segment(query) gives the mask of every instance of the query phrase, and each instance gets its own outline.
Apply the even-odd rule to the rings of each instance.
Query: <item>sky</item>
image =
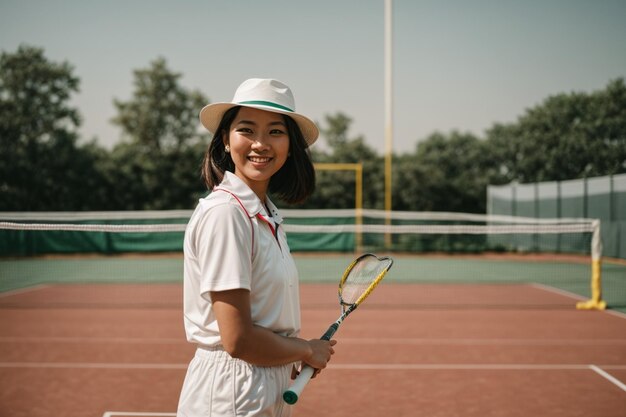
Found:
[[[298,110],[324,126],[325,116],[342,112],[352,119],[349,137],[363,136],[368,144],[383,154],[385,146],[384,79],[384,0],[107,0],[0,0],[0,51],[14,53],[21,44],[42,47],[48,60],[70,62],[81,81],[80,92],[71,99],[82,115],[81,136],[109,148],[121,139],[121,131],[109,121],[116,115],[113,99],[128,101],[133,95],[133,70],[148,68],[155,59],[164,57],[170,70],[181,74],[180,85],[190,90],[200,90],[211,102],[230,101],[238,85],[248,77],[277,78],[292,87]],[[626,75],[626,0],[423,0],[393,0],[392,78],[393,82],[393,149],[395,153],[413,152],[418,142],[433,133],[468,132],[482,138],[494,123],[514,123],[527,109],[541,104],[547,97],[560,93],[591,92],[605,88],[609,81]]]

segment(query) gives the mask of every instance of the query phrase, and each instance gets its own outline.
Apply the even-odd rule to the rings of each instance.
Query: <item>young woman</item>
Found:
[[[273,79],[250,79],[240,85],[231,103],[216,103],[205,106],[200,113],[201,122],[214,135],[205,157],[202,174],[211,194],[199,202],[186,229],[184,247],[184,322],[187,339],[198,347],[189,366],[179,399],[178,417],[221,416],[289,416],[291,410],[282,402],[282,393],[288,386],[298,364],[307,364],[319,370],[325,368],[332,354],[335,341],[305,340],[298,337],[300,329],[300,308],[297,270],[288,248],[280,214],[267,193],[290,203],[302,202],[314,191],[315,175],[308,148],[318,137],[318,129],[311,120],[295,112],[295,103],[289,87]]]

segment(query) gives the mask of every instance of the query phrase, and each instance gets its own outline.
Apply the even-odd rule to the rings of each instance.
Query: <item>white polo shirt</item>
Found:
[[[264,205],[249,187],[233,173],[226,172],[223,180],[209,196],[200,200],[186,228],[184,243],[184,325],[188,341],[207,346],[219,346],[221,342],[217,321],[212,308],[210,292],[237,289],[246,289],[250,291],[252,320],[254,324],[264,327],[284,336],[298,336],[300,329],[300,307],[297,269],[289,250],[280,215],[276,207],[268,198],[265,203],[271,212],[270,217]]]

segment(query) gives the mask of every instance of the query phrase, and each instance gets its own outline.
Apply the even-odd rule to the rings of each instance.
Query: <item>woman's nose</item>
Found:
[[[252,147],[256,149],[266,149],[269,147],[269,143],[268,138],[266,135],[262,134],[258,134],[255,138],[254,143],[253,141]]]

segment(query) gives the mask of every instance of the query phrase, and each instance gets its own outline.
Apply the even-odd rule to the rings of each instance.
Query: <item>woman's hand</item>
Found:
[[[311,355],[306,359],[302,361],[302,366],[307,365],[315,369],[312,379],[314,378],[326,367],[332,356],[335,352],[333,346],[337,344],[336,340],[332,340],[328,341],[319,339],[313,339],[308,341],[311,348]],[[294,379],[299,375],[299,371],[294,365],[291,378]]]
[[[316,369],[324,369],[327,365],[331,358],[331,357],[335,352],[333,346],[337,343],[336,340],[332,340],[328,341],[319,339],[313,339],[308,341],[311,348],[311,354],[309,357],[305,358],[304,363]]]

